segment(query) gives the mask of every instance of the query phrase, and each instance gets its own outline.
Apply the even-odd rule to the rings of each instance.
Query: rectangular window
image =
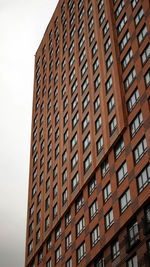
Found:
[[[90,144],[91,139],[90,136],[90,132],[89,132],[83,141],[83,151],[84,153]]]
[[[82,95],[84,93],[87,88],[89,83],[88,76],[87,76],[84,81],[82,85],[81,84],[82,90]]]
[[[127,102],[127,106],[128,112],[129,114],[133,109],[139,100],[139,92],[137,87],[132,94]]]
[[[138,266],[138,262],[137,255],[135,255],[131,257],[127,262],[127,267],[137,267]],[[131,2],[135,2],[137,1],[133,1]]]
[[[62,255],[61,254],[61,245],[56,249],[55,254],[55,264],[59,262],[60,260]]]
[[[78,153],[77,151],[71,160],[71,171],[73,171],[73,170],[77,164],[78,162]]]
[[[91,220],[95,217],[98,212],[98,206],[97,199],[95,199],[95,200],[92,204],[89,209],[89,213],[90,219]]]
[[[130,226],[128,228],[128,233],[127,237],[128,243],[128,249],[129,249],[139,241],[139,233],[138,224],[139,223],[135,222]]]
[[[147,89],[150,84],[150,67],[144,77],[145,78],[145,82]]]
[[[84,111],[88,105],[90,101],[90,97],[89,92],[85,97],[82,103],[82,110]]]
[[[84,48],[81,53],[79,57],[79,64],[81,64],[82,63],[85,56],[86,55],[85,48]]]
[[[119,245],[119,241],[117,240],[115,240],[112,245],[111,247],[112,255],[112,259],[115,260],[120,254]]]
[[[75,61],[75,55],[73,54],[69,62],[69,68],[70,70],[73,65]]]
[[[72,129],[74,129],[74,128],[78,122],[79,118],[79,113],[77,112],[73,118],[72,121]]]
[[[79,178],[78,171],[72,179],[72,192],[75,190],[79,183]]]
[[[66,213],[65,218],[65,226],[67,227],[71,221],[71,214],[70,210]]]
[[[40,240],[40,229],[39,229],[36,234],[36,244],[38,244]]]
[[[73,150],[77,143],[77,131],[71,140],[71,152]]]
[[[53,208],[53,218],[54,220],[57,216],[58,209],[57,208],[57,202]]]
[[[70,248],[72,243],[71,238],[71,231],[67,236],[65,241],[66,243],[66,251]]]
[[[127,76],[124,82],[125,91],[127,92],[130,87],[135,79],[136,77],[136,75],[135,68],[133,67]]]
[[[98,11],[100,12],[104,4],[103,0],[100,0],[99,4],[98,5]]]
[[[140,128],[143,123],[143,121],[142,112],[140,111],[133,120],[130,125],[130,132],[132,139],[134,136]]]
[[[100,239],[99,226],[98,224],[93,230],[91,233],[91,247],[94,247]]]
[[[105,216],[105,227],[106,231],[112,226],[114,222],[113,209],[110,209]]]
[[[96,54],[98,49],[97,42],[96,42],[93,47],[92,50],[92,56],[93,58]]]
[[[110,36],[109,36],[104,45],[105,49],[105,55],[109,49],[111,45],[111,41]]]
[[[138,37],[137,35],[139,45],[141,45],[141,44],[145,38],[147,34],[147,29],[146,25],[144,25],[138,35]]]
[[[150,44],[148,44],[145,48],[141,55],[141,57],[142,65],[143,65],[147,62],[150,57]]]
[[[66,162],[67,158],[67,151],[65,150],[62,155],[62,165]]]
[[[122,67],[123,72],[124,71],[130,62],[133,56],[132,49],[130,48],[123,59],[121,63]]]
[[[100,99],[98,95],[96,99],[94,102],[94,113],[96,113],[100,106]]]
[[[106,82],[106,93],[107,95],[110,90],[112,86],[112,77],[111,74]]]
[[[88,65],[87,60],[86,60],[82,68],[81,69],[81,79],[83,77],[88,68]]]
[[[46,263],[46,267],[52,267],[51,262],[51,257]]]
[[[76,79],[71,88],[71,95],[73,95],[77,88],[78,84],[77,79]]]
[[[86,254],[85,241],[77,248],[77,263],[79,264],[85,256]]]
[[[82,123],[82,131],[83,133],[89,124],[90,119],[89,118],[89,113],[87,113],[87,114],[83,120]]]
[[[103,29],[103,37],[105,37],[109,29],[109,22],[107,21]]]
[[[132,0],[131,5],[132,3],[132,8],[133,10],[136,6],[139,0]]]
[[[64,144],[67,142],[68,138],[68,129],[67,129],[64,134]]]
[[[93,74],[96,72],[99,66],[99,62],[98,57],[93,64]]]
[[[125,13],[121,20],[117,28],[118,35],[121,33],[127,22],[127,17]]]
[[[93,30],[89,38],[89,44],[91,45],[95,37],[94,32]]]
[[[69,49],[69,56],[70,56],[74,49],[74,45],[75,47],[74,42],[75,41],[73,41],[70,46]]]
[[[117,174],[117,184],[120,185],[124,180],[128,174],[127,171],[127,167],[126,160],[119,168],[117,171],[116,176]]]
[[[78,39],[80,37],[84,29],[84,23],[83,20],[79,28],[78,33]]]
[[[101,171],[102,179],[104,177],[109,170],[109,165],[108,158],[106,158],[101,165]]]
[[[65,169],[62,175],[62,184],[64,184],[67,180],[67,169]]]
[[[69,76],[69,82],[70,84],[73,80],[75,76],[75,68],[73,68],[73,69]]]
[[[142,6],[138,11],[134,19],[136,28],[140,22],[140,21],[142,18],[144,14]]]
[[[87,12],[88,17],[90,17],[90,16],[92,13],[93,7],[92,9],[92,4],[91,4]]]
[[[94,23],[93,16],[88,24],[88,26],[89,32],[92,28]]]
[[[84,175],[86,173],[91,166],[92,164],[92,157],[90,152],[89,154],[85,160],[84,163]]]
[[[83,34],[80,40],[78,45],[79,49],[79,51],[82,47],[84,43],[85,39],[85,38],[84,34]]]
[[[150,164],[148,164],[141,172],[137,177],[137,181],[138,191],[140,194],[144,189],[150,182]]]
[[[102,115],[99,115],[95,122],[95,132],[97,133],[100,129],[102,125],[101,116]]]
[[[130,38],[130,35],[128,29],[127,31],[123,37],[119,45],[120,51],[120,53],[123,51],[127,44]]]
[[[125,4],[124,5],[124,0],[121,0],[115,12],[115,18],[117,19],[119,16]]]
[[[103,191],[103,195],[104,203],[106,203],[111,196],[111,186],[110,182],[104,187]]]
[[[109,100],[107,104],[108,108],[108,113],[110,114],[113,109],[115,105],[114,100],[114,95],[112,95]]]
[[[83,7],[80,12],[78,17],[79,23],[81,21],[84,15],[84,7]]]
[[[105,12],[103,11],[100,17],[99,22],[99,23],[101,27],[105,19]]]
[[[57,184],[56,184],[53,189],[53,198],[54,200],[57,195]]]
[[[96,179],[95,174],[91,179],[88,184],[88,195],[90,196],[92,194],[96,187]]]
[[[76,31],[75,25],[74,25],[70,33],[70,41],[72,39],[75,33],[75,29]]]
[[[83,194],[82,192],[76,200],[75,205],[75,209],[76,213],[80,210],[84,203]]]
[[[130,191],[131,190],[127,189],[120,198],[119,200],[120,208],[120,213],[122,214],[128,207],[131,203]]]
[[[59,236],[60,238],[61,232],[61,224],[60,224],[56,227],[55,232],[55,241],[58,240]]]
[[[77,237],[82,233],[85,228],[85,224],[84,215],[78,222],[76,225],[76,237]]]
[[[146,152],[147,150],[147,144],[145,136],[144,136],[136,146],[134,150],[133,151],[134,159],[136,165],[143,156]]]
[[[62,195],[62,206],[63,204],[64,206],[67,201],[67,190],[66,188]]]
[[[96,91],[100,85],[100,75],[98,75],[94,82],[94,87],[95,93]]]
[[[115,131],[117,127],[117,122],[116,117],[115,115],[111,121],[110,120],[109,126],[110,132],[110,136],[112,136]]]
[[[101,153],[100,152],[103,150],[103,136],[100,136],[100,137],[96,143],[97,151],[97,155]]]

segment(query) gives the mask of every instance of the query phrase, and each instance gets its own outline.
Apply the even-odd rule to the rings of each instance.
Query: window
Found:
[[[70,210],[66,213],[65,218],[65,226],[67,227],[71,221],[71,214]]]
[[[59,146],[58,144],[55,150],[55,159],[58,157],[59,153]]]
[[[54,220],[57,216],[57,202],[53,208],[53,218]]]
[[[115,240],[112,245],[111,247],[112,255],[112,259],[115,260],[120,254],[119,245],[119,241],[117,240]]]
[[[107,94],[110,90],[112,86],[112,76],[109,76],[108,80],[106,82],[106,92]]]
[[[123,37],[119,45],[120,49],[120,51],[121,53],[124,49],[130,38],[130,35],[128,29],[127,31]]]
[[[130,62],[133,56],[132,49],[130,48],[123,59],[121,63],[122,67],[123,72],[124,71]]]
[[[41,192],[40,192],[37,197],[37,206],[40,204],[41,200]]]
[[[145,83],[147,88],[150,84],[150,69],[148,69],[148,70],[144,77],[145,79]]]
[[[91,45],[95,37],[94,32],[93,30],[89,38],[89,44]]]
[[[127,102],[127,106],[128,112],[129,114],[133,109],[139,100],[139,92],[137,87],[132,94]]]
[[[36,244],[38,244],[40,240],[40,229],[39,229],[36,234]]]
[[[92,57],[94,57],[97,52],[98,49],[97,42],[96,42],[93,47],[92,50]]]
[[[84,43],[85,39],[85,38],[84,34],[83,34],[80,40],[78,45],[79,49],[80,50]]]
[[[108,106],[108,113],[110,113],[113,109],[115,105],[114,102],[114,95],[112,95],[109,100],[107,104]]]
[[[74,1],[69,11],[69,15],[71,16],[73,12],[75,7],[75,4]]]
[[[100,137],[96,143],[97,151],[97,155],[101,153],[100,152],[103,150],[103,136],[100,136]]]
[[[121,20],[117,28],[118,35],[121,33],[124,27],[127,22],[127,17],[125,13]]]
[[[48,252],[50,249],[52,245],[51,238],[51,236],[50,236],[47,241],[46,244],[46,251]]]
[[[71,140],[71,151],[72,151],[77,143],[77,131]]]
[[[78,103],[78,94],[77,94],[74,99],[72,103],[72,113],[76,107]]]
[[[109,49],[111,45],[111,42],[110,35],[104,45],[105,49],[105,52],[106,54]]]
[[[99,115],[95,122],[95,132],[97,133],[101,127],[102,123],[101,119],[101,115]]]
[[[103,29],[103,37],[105,37],[109,29],[109,22],[107,21]]]
[[[83,77],[88,67],[87,60],[86,60],[81,70],[81,79]]]
[[[62,165],[66,162],[67,158],[67,151],[65,150],[62,155]]]
[[[85,56],[86,55],[85,48],[84,48],[81,53],[79,59],[79,64],[81,64],[82,63]]]
[[[134,136],[140,128],[143,122],[142,112],[140,111],[133,120],[130,125],[130,132],[132,139]]]
[[[84,81],[81,87],[82,87],[82,94],[83,94],[88,86],[89,83],[88,76],[87,76]]]
[[[29,213],[29,217],[31,217],[33,215],[34,211],[34,203],[33,203],[30,209]]]
[[[99,226],[98,224],[93,230],[91,233],[91,247],[94,247],[99,240],[100,239]]]
[[[111,196],[111,186],[110,182],[104,187],[103,191],[103,195],[104,203],[106,203]]]
[[[72,121],[72,129],[75,127],[78,122],[79,118],[79,113],[77,112],[73,118]]]
[[[124,6],[124,0],[121,0],[115,12],[115,14],[116,20],[118,18]]]
[[[119,200],[120,206],[120,210],[121,214],[127,209],[131,202],[130,194],[130,190],[128,189],[127,189],[120,198]]]
[[[148,164],[137,177],[137,181],[138,191],[140,194],[144,189],[150,182],[150,164]]]
[[[62,195],[62,203],[64,206],[67,201],[67,190],[66,188]]]
[[[92,4],[91,4],[87,12],[88,17],[90,17],[91,14],[93,9],[92,6]]]
[[[84,203],[83,194],[82,192],[76,200],[75,205],[75,209],[76,213],[79,212],[79,211],[83,205]]]
[[[82,22],[79,28],[78,33],[78,37],[80,37],[83,31],[84,27],[84,22]]]
[[[104,4],[103,0],[100,0],[99,4],[98,5],[98,11],[100,12]]]
[[[78,85],[77,80],[78,79],[76,79],[71,88],[71,95],[73,95],[76,90]]]
[[[59,128],[58,128],[55,133],[55,142],[58,140],[59,136]]]
[[[57,195],[57,184],[55,184],[55,186],[53,188],[53,198],[54,200]]]
[[[45,220],[45,231],[47,231],[49,227],[50,221],[50,219],[49,215],[48,215]]]
[[[58,168],[57,165],[56,165],[53,170],[53,179],[54,181],[56,177],[58,172]]]
[[[106,61],[106,65],[107,71],[109,70],[113,62],[113,58],[111,53],[110,55]]]
[[[64,128],[67,123],[68,121],[68,112],[67,112],[64,117]]]
[[[73,54],[69,62],[69,68],[70,70],[73,65],[75,61],[75,55]]]
[[[94,23],[93,16],[88,24],[88,26],[89,32],[93,26]]]
[[[115,131],[117,127],[117,123],[116,116],[114,116],[112,120],[111,120],[109,124],[110,132],[110,136],[112,136]]]
[[[138,262],[137,255],[135,255],[131,257],[127,262],[127,267],[138,267]],[[134,2],[135,2],[135,1],[134,0]]]
[[[105,225],[106,231],[112,226],[114,222],[113,211],[114,210],[110,209],[105,216]]]
[[[43,183],[44,175],[43,171],[40,175],[40,185]]]
[[[91,220],[95,217],[98,212],[98,206],[97,199],[95,199],[95,200],[92,204],[89,209],[90,220]]]
[[[48,196],[45,201],[45,211],[47,211],[50,206],[50,197]]]
[[[46,263],[46,267],[52,267],[51,263],[52,264],[51,262],[51,257]]]
[[[69,55],[71,55],[72,51],[73,53],[74,47],[74,41],[73,41],[70,46],[69,51]]]
[[[33,232],[34,226],[34,222],[32,220],[32,222],[29,226],[29,238]]]
[[[96,179],[95,174],[91,179],[89,183],[88,184],[88,195],[90,196],[92,194],[96,187]]]
[[[94,112],[95,114],[100,106],[100,100],[99,95],[94,102]]]
[[[104,177],[109,170],[109,165],[108,158],[106,158],[103,162],[101,166],[101,171],[102,179]]]
[[[128,174],[127,171],[127,167],[126,160],[120,167],[117,171],[117,184],[120,185],[124,180]]]
[[[47,172],[48,170],[48,173],[51,168],[51,158],[50,158],[47,164]]]
[[[55,232],[55,241],[60,237],[61,233],[61,224],[60,224],[56,227]]]
[[[72,193],[74,191],[79,183],[79,178],[78,171],[73,178],[72,181]]]
[[[40,249],[39,253],[38,254],[38,264],[40,264],[43,259],[43,249]]]
[[[75,76],[75,69],[74,67],[70,75],[69,76],[69,83],[71,83]]]
[[[77,263],[79,264],[85,256],[86,254],[85,241],[77,248]]]
[[[33,240],[29,243],[28,248],[28,254],[29,256],[32,252],[33,248]]]
[[[62,183],[64,184],[67,180],[67,169],[65,169],[62,175]]]
[[[55,118],[55,126],[58,124],[59,120],[59,112],[58,112]],[[52,131],[52,130],[51,129],[51,131]]]
[[[95,266],[96,267],[104,267],[104,259],[101,255],[97,261],[96,259]]]
[[[72,257],[71,257],[67,260],[66,265],[66,267],[72,267]]]
[[[35,184],[32,189],[32,198],[35,196],[37,188],[37,185]]]
[[[90,140],[91,140],[90,136],[90,132],[89,132],[83,141],[83,151],[85,152],[88,147],[90,144]]]
[[[95,73],[99,66],[99,62],[98,57],[93,64],[93,75]]]
[[[89,92],[84,99],[82,103],[82,110],[84,111],[88,105],[90,101],[90,97]]]
[[[73,170],[77,164],[78,162],[78,153],[77,151],[71,160],[71,171],[73,171]]]
[[[41,211],[40,209],[37,213],[37,226],[39,224],[41,217]]]
[[[145,136],[144,136],[136,146],[133,151],[134,161],[136,165],[143,156],[146,152],[147,150],[147,144]]]
[[[71,231],[67,236],[65,242],[66,240],[66,252],[71,246]]]
[[[82,233],[85,228],[85,224],[84,215],[78,222],[76,225],[76,235],[77,237]]]
[[[70,41],[72,39],[75,33],[75,29],[76,31],[75,26],[76,25],[74,25],[70,33]]]
[[[141,44],[145,38],[147,34],[147,29],[146,25],[144,25],[138,35],[138,42],[140,46]]]
[[[84,173],[86,173],[92,164],[92,160],[91,153],[89,153],[89,154],[85,160],[84,163]]]
[[[128,243],[128,249],[129,249],[135,245],[135,242],[136,244],[138,240],[139,242],[139,235],[138,224],[139,223],[135,222],[130,226],[128,228],[128,233],[127,237]]]
[[[89,117],[89,113],[87,113],[87,114],[83,120],[82,123],[82,132],[84,132],[87,127],[89,123],[89,119],[90,121]]]
[[[148,44],[145,48],[141,55],[141,57],[142,65],[143,65],[147,62],[150,57],[150,44]]]
[[[63,84],[66,78],[66,71],[64,71],[64,73],[62,75],[62,84]]]
[[[81,12],[80,12],[78,17],[79,23],[83,17],[84,13],[84,6],[81,10]]]
[[[142,7],[141,7],[137,13],[134,19],[135,23],[136,28],[137,27],[144,14]]]
[[[78,3],[78,11],[80,9],[83,3],[83,0],[80,0]]]
[[[100,75],[98,75],[94,82],[94,87],[95,93],[96,91],[100,85]]]
[[[136,6],[139,0],[132,0],[131,5],[132,3],[132,8],[133,10]]]
[[[105,19],[105,12],[103,11],[100,17],[99,22],[99,23],[101,27]]]
[[[55,263],[58,263],[61,258],[61,245],[56,249],[55,254]]]

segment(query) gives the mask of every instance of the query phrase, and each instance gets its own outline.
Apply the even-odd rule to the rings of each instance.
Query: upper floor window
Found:
[[[141,55],[142,65],[143,65],[147,62],[150,57],[150,44],[148,44],[145,48]]]
[[[123,51],[127,44],[130,39],[130,35],[128,29],[127,31],[124,35],[119,45],[120,51],[120,53]]]
[[[146,165],[146,166],[137,177],[137,181],[138,191],[140,194],[144,189],[150,182],[150,164]]]
[[[100,129],[102,125],[101,116],[102,115],[99,115],[95,122],[95,132],[97,133]]]
[[[77,248],[77,263],[79,264],[85,256],[86,254],[85,241]]]
[[[123,72],[124,71],[130,62],[133,56],[132,49],[130,48],[123,59],[121,63],[122,67]]]
[[[124,149],[125,148],[124,143],[123,137],[121,137],[117,143],[114,148],[115,159],[116,159],[120,156]]]
[[[107,94],[110,90],[112,86],[112,77],[111,74],[106,82],[106,92]]]
[[[77,112],[73,118],[72,121],[72,129],[75,127],[78,122],[79,118],[79,113]]]
[[[127,209],[131,202],[130,192],[129,187],[123,194],[120,198],[119,200],[120,206],[120,212],[121,214]]]
[[[81,218],[76,225],[76,235],[77,237],[82,233],[85,228],[85,223],[84,216],[82,217]]]
[[[99,227],[99,225],[98,225],[92,230],[91,235],[91,247],[94,247],[96,245],[100,238]]]
[[[124,162],[123,163],[119,168],[117,171],[117,184],[119,185],[123,182],[126,177],[128,173],[127,172],[127,166],[126,161]]]
[[[114,116],[112,120],[111,120],[109,125],[110,131],[110,136],[112,136],[115,131],[117,127],[117,123],[116,116]]]
[[[135,80],[136,76],[135,68],[133,67],[127,76],[124,82],[125,91],[127,91],[130,87],[134,80]]]
[[[114,222],[113,209],[110,209],[105,216],[105,225],[106,231],[111,227]]]
[[[108,158],[106,158],[101,165],[101,171],[102,179],[104,177],[109,170],[109,165]]]
[[[127,106],[128,112],[129,113],[132,111],[136,104],[139,100],[139,93],[138,88],[136,88],[130,97],[127,102]]]
[[[90,118],[89,117],[89,113],[87,113],[87,114],[83,120],[82,125],[82,131],[83,133],[89,124]]]
[[[134,136],[137,132],[141,126],[143,122],[142,112],[140,111],[133,120],[130,125],[130,130],[131,136],[133,139]]]
[[[55,254],[55,263],[59,262],[61,258],[62,254],[61,256],[61,245],[56,249]]]
[[[138,35],[138,42],[140,46],[141,44],[145,38],[147,34],[147,28],[145,24],[144,25]]]
[[[103,29],[103,37],[105,37],[109,29],[109,22],[107,21]]]
[[[71,171],[74,169],[78,162],[78,153],[77,151],[71,160]]]
[[[92,164],[92,157],[90,152],[89,154],[85,160],[84,163],[84,173],[86,173]]]
[[[84,153],[86,149],[87,149],[90,144],[90,140],[91,140],[90,136],[90,132],[89,132],[83,141],[83,149]]]
[[[111,186],[110,182],[104,187],[103,191],[103,195],[104,203],[106,203],[111,196]]]
[[[118,36],[120,34],[125,26],[125,25],[127,22],[127,17],[125,13],[121,20],[117,28]]]
[[[139,141],[139,142],[136,146],[133,151],[134,160],[135,164],[137,164],[146,152],[147,150],[147,142],[145,136]]]
[[[132,9],[134,9],[139,1],[140,0],[133,0],[131,1]]]
[[[88,26],[89,32],[92,28],[94,23],[93,16],[88,24]]]
[[[115,12],[115,14],[116,20],[118,18],[125,4],[124,5],[124,0],[121,0]]]
[[[105,12],[103,11],[100,17],[99,21],[100,27],[102,25],[105,19]]]
[[[144,14],[142,6],[138,11],[134,19],[135,23],[136,28],[137,27]]]
[[[118,239],[114,241],[111,247],[112,257],[113,261],[114,260],[120,255],[119,243]]]
[[[72,181],[72,192],[75,190],[79,183],[79,178],[78,171],[73,178]]]
[[[83,194],[82,192],[77,199],[76,198],[75,207],[76,213],[80,210],[84,203]]]
[[[91,220],[95,217],[98,212],[98,206],[97,199],[95,199],[93,203],[91,205],[89,209],[90,220]]]
[[[89,183],[88,184],[88,195],[90,196],[96,187],[96,179],[95,174],[91,179]]]

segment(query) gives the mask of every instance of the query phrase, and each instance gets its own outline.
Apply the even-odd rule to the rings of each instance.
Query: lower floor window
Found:
[[[137,255],[135,255],[127,261],[127,267],[138,267],[138,262]]]
[[[85,256],[86,254],[85,241],[78,247],[77,252],[77,263],[79,264]]]

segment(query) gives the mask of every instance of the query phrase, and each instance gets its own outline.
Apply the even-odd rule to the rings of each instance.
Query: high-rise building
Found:
[[[150,258],[150,99],[150,4],[148,0],[60,0],[48,26],[35,56],[35,66],[32,124],[27,225],[26,248],[26,267],[75,266],[133,266],[149,266]]]

